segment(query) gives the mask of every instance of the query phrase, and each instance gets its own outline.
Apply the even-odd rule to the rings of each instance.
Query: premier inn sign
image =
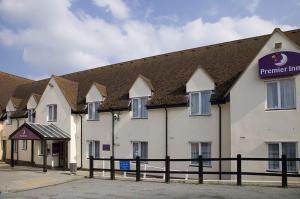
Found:
[[[300,73],[300,53],[287,51],[280,51],[282,52],[277,52],[270,54],[267,55],[259,59],[259,74],[260,78],[267,78],[274,77],[287,76],[296,74]]]

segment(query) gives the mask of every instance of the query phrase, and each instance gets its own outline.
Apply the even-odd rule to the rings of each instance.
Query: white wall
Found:
[[[33,95],[32,94],[28,101],[27,105],[27,109],[35,109],[37,105],[36,99],[35,99]]]
[[[275,33],[252,62],[237,82],[230,92],[231,106],[230,105],[231,113],[231,153],[233,157],[238,153],[245,157],[267,157],[267,146],[266,142],[271,141],[294,141],[298,142],[298,156],[299,158],[300,150],[299,144],[300,138],[300,76],[298,75],[294,76],[296,85],[296,110],[288,110],[266,111],[265,108],[266,101],[265,92],[265,81],[259,78],[258,69],[258,59],[269,53],[274,52],[274,44],[277,42],[282,42],[282,51],[286,50],[299,52],[299,50],[284,37],[280,33]],[[257,171],[262,172],[266,171],[267,165],[265,162],[257,162],[253,163],[248,163],[243,165],[243,169],[250,171]],[[235,169],[235,164],[233,164],[231,169]]]

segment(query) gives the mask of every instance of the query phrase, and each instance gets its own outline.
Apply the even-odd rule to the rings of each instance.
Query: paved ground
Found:
[[[120,180],[113,181],[97,179],[84,179],[63,184],[32,190],[14,193],[1,194],[0,199],[31,199],[48,198],[55,199],[74,198],[85,199],[89,198],[94,199],[99,198],[108,199],[112,198],[121,199],[162,199],[169,198],[182,199],[180,198],[189,199],[197,198],[214,199],[242,199],[252,198],[259,199],[264,199],[268,198],[277,199],[300,198],[300,188],[287,188],[287,189],[272,187],[246,186],[238,187],[234,185],[200,185],[176,183],[167,184],[155,182],[136,182]]]
[[[52,185],[59,184],[76,180],[84,178],[82,176],[69,175],[69,172],[50,170],[49,169],[47,173],[43,173],[41,168],[22,167],[20,166],[14,167],[13,169],[6,165],[2,163],[0,165],[0,192],[4,193],[9,192],[13,192],[17,191],[33,189]]]

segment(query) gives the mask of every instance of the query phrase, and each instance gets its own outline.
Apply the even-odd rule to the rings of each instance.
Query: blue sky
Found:
[[[300,0],[213,0],[209,1],[199,0],[25,0],[0,0],[0,70],[34,79],[41,79],[53,74],[58,75],[142,57],[210,44],[270,33],[275,27],[279,27],[283,30],[295,29],[300,27]]]

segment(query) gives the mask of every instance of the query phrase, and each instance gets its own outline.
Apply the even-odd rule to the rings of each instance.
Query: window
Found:
[[[95,158],[100,158],[100,141],[90,140],[91,141],[87,141],[87,153],[88,151],[87,156],[90,157],[88,156],[93,156]]]
[[[48,105],[48,120],[49,122],[53,122],[57,121],[57,105],[55,104],[50,104],[52,105]]]
[[[40,144],[40,149],[39,153],[40,151],[39,155],[44,155],[44,144],[42,143],[45,143],[41,141]],[[50,155],[51,151],[51,144],[47,144],[47,155]]]
[[[268,158],[281,158],[281,155],[286,155],[287,158],[296,158],[296,143],[292,143],[284,142],[282,143],[269,143],[268,146]],[[280,171],[281,169],[281,162],[279,161],[269,161],[268,164],[268,170],[275,171]],[[290,172],[296,172],[297,170],[297,166],[295,161],[287,161],[287,171]]]
[[[138,156],[142,159],[148,159],[148,142],[132,142],[133,156],[133,158],[136,158]]]
[[[190,93],[190,115],[210,115],[211,113],[211,101],[210,103],[211,95],[211,91],[203,91],[199,92],[196,92]]]
[[[91,102],[93,103],[88,103],[88,120],[99,120],[99,114],[98,109],[99,111],[100,102]]]
[[[13,113],[9,111],[7,111],[7,116],[6,123],[7,125],[11,125],[12,123],[11,114]]]
[[[191,143],[191,159],[198,159],[198,157],[201,153],[202,157],[203,158],[211,158],[211,143],[204,142],[202,143]],[[207,166],[210,167],[211,165],[211,161],[206,160],[204,161],[203,162],[203,166]],[[198,161],[193,161],[190,163],[194,164],[198,164]]]
[[[147,105],[148,97],[142,97],[140,98],[133,98],[132,101],[132,118],[148,118],[148,111],[146,105]]]
[[[30,123],[34,123],[35,122],[34,113],[34,109],[28,109],[28,122]]]
[[[22,145],[21,149],[23,150],[27,150],[27,140],[21,140]]]
[[[292,109],[296,108],[295,97],[295,83],[294,79],[283,79],[285,80],[272,81],[266,82],[267,102],[267,109]]]

